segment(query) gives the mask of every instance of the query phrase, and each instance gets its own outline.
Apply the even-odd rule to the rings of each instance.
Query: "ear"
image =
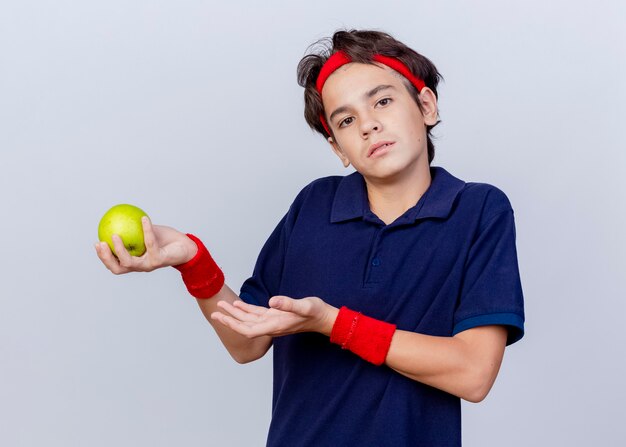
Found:
[[[331,146],[332,149],[342,162],[342,163],[346,168],[350,165],[350,161],[348,159],[345,155],[343,151],[338,144],[334,141],[332,137],[328,137],[327,141],[328,141]]]
[[[429,87],[424,87],[420,93],[420,100],[423,109],[424,123],[430,126],[434,125],[437,121],[438,113],[437,98],[433,91]]]

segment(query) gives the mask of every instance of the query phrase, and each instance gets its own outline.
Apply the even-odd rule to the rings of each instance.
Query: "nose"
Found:
[[[369,115],[362,121],[361,128],[361,132],[363,137],[367,136],[374,131],[378,132],[382,129],[382,125],[373,115]]]

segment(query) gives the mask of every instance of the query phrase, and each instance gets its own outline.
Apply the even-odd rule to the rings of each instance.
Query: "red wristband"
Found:
[[[217,294],[223,286],[225,281],[224,275],[222,271],[215,262],[201,240],[191,234],[186,235],[196,243],[198,250],[195,256],[187,262],[173,267],[181,272],[182,278],[190,294],[199,299],[205,299],[210,298]]]
[[[332,342],[341,345],[342,349],[347,349],[368,361],[376,365],[383,365],[390,347],[392,338],[397,326],[393,324],[366,316],[358,312],[351,310],[345,306],[341,306],[338,315],[331,331],[330,340]]]

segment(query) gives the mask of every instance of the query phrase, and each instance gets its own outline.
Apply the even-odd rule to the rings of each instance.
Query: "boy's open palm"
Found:
[[[220,301],[216,304],[226,313],[218,312],[212,312],[211,318],[218,321],[235,331],[249,338],[253,338],[265,335],[280,336],[303,332],[321,332],[331,318],[331,306],[318,297],[310,297],[295,299],[285,296],[274,296],[269,300],[270,308],[252,305],[240,300],[235,301],[232,305],[225,301]]]

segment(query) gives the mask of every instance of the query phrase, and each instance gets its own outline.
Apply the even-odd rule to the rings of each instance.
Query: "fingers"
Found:
[[[320,321],[325,321],[327,305],[318,297],[307,297],[299,299],[295,299],[285,296],[275,296],[270,299],[271,308],[251,305],[240,300],[235,300],[232,304],[225,301],[218,301],[217,305],[223,312],[212,312],[211,318],[230,328],[234,331],[249,338],[253,338],[264,335],[281,336],[301,332],[320,332]]]
[[[115,248],[115,253],[117,256],[120,265],[128,269],[132,269],[134,263],[132,257],[128,252],[124,246],[122,239],[117,234],[113,234],[112,237],[113,244]]]
[[[117,275],[134,271],[150,271],[149,268],[144,267],[145,261],[145,256],[139,257],[134,257],[130,255],[124,246],[121,238],[117,235],[113,235],[112,240],[115,250],[115,255],[112,251],[107,243],[101,241],[95,244],[97,254],[100,259],[111,272]]]
[[[103,242],[99,242],[95,244],[96,251],[99,258],[107,268],[109,270],[116,275],[128,272],[128,270],[121,266],[118,261],[114,256],[109,247],[107,243]]]
[[[126,249],[121,238],[115,234],[112,237],[116,255],[119,260],[119,264],[130,271],[137,271],[148,272],[155,269],[159,266],[158,262],[159,252],[158,248],[154,251],[148,252],[147,250],[141,257],[132,256]]]
[[[152,225],[148,216],[142,216],[142,225],[144,236],[144,242],[146,247],[146,251],[149,257],[153,257],[158,254],[158,246],[156,238]]]
[[[232,306],[238,307],[246,311],[260,316],[266,313],[268,309],[268,308],[260,306],[253,305],[247,303],[242,300],[237,300],[232,303]]]
[[[240,301],[235,301],[232,305],[223,301],[219,301],[217,305],[225,312],[230,312],[231,315],[220,312],[212,312],[211,319],[215,320],[228,327],[234,331],[249,338],[253,338],[266,335],[277,336],[281,336],[306,331],[314,331],[317,323],[307,316],[302,316],[292,312],[284,311],[277,309],[270,309],[257,306],[247,305],[258,309],[266,309],[262,315],[253,314],[236,308],[243,305]]]
[[[154,229],[148,217],[144,216],[142,219],[142,227],[144,235],[144,242],[146,246],[146,251],[141,257],[132,256],[125,247],[122,239],[116,234],[112,235],[112,241],[115,251],[114,255],[107,243],[101,242],[96,245],[96,250],[98,255],[101,260],[110,271],[115,274],[125,273],[133,271],[138,271],[149,272],[161,266],[162,254]]]
[[[254,330],[250,327],[233,317],[228,315],[223,314],[219,312],[214,312],[211,314],[211,318],[218,321],[222,324],[228,327],[234,331],[240,334],[250,338],[254,338]]]
[[[236,300],[232,304],[222,300],[217,302],[217,306],[225,313],[217,312],[212,312],[211,318],[218,321],[236,332],[249,338],[254,338],[263,335],[267,335],[271,331],[276,330],[277,320],[263,322],[261,316],[267,312],[268,308],[257,306],[249,305],[240,300]],[[237,308],[243,305],[247,308],[245,309]],[[248,309],[252,310],[249,313]]]
[[[257,321],[260,314],[249,312],[246,310],[239,309],[236,307],[225,301],[219,301],[216,305],[233,316],[237,319],[244,322]]]
[[[309,316],[314,313],[312,297],[298,299],[294,299],[286,296],[280,296],[278,295],[271,298],[268,304],[273,308],[288,312],[292,312],[304,316]]]
[[[142,227],[144,235],[144,242],[146,249],[145,254],[141,256],[142,261],[142,271],[152,271],[162,266],[162,262],[163,254],[153,226],[148,216],[142,216]]]

